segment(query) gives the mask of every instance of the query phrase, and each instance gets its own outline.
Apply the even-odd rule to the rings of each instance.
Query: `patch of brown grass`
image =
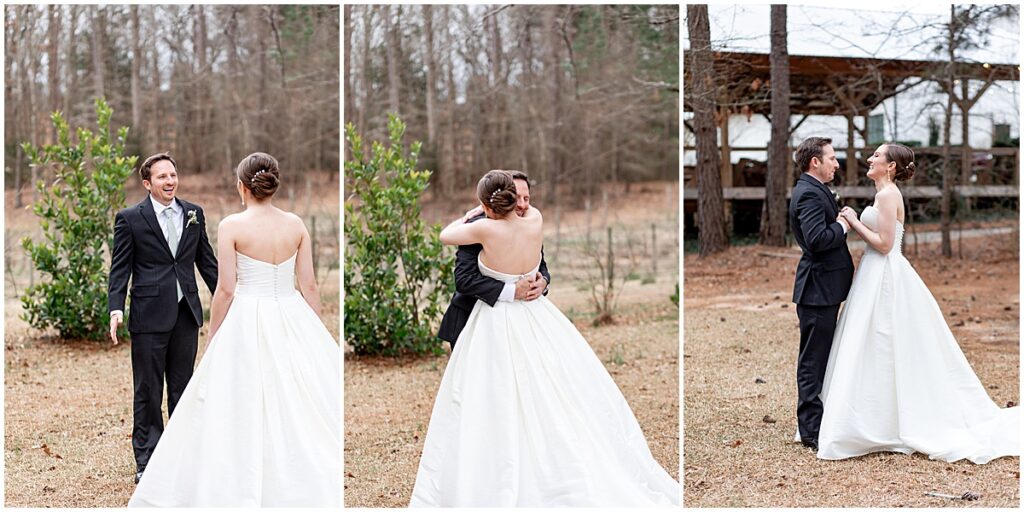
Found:
[[[929,460],[926,456],[880,453],[839,461],[822,461],[792,440],[796,427],[795,359],[798,341],[797,318],[791,300],[793,275],[797,260],[785,249],[758,246],[735,248],[711,258],[687,257],[685,263],[684,374],[684,504],[688,507],[1019,507],[1020,463],[1017,457],[1000,458],[982,466],[963,461],[953,464]],[[937,246],[922,246],[919,255],[907,255],[937,299],[974,370],[997,404],[1019,403],[1019,267],[1016,236],[990,237],[966,247],[964,260],[947,260],[937,255]],[[982,494],[978,502],[950,501],[924,496],[927,491],[958,495],[968,490]]]

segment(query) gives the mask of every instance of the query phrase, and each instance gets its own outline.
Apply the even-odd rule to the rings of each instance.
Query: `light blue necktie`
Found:
[[[176,255],[178,244],[178,233],[173,218],[174,213],[172,207],[167,207],[162,212],[165,218],[166,224],[167,241],[172,255],[176,257]],[[176,288],[178,301],[182,300],[183,294],[180,285],[176,277]]]

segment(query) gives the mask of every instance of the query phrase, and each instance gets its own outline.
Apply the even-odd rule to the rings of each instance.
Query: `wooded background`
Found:
[[[600,192],[602,182],[632,183],[647,180],[678,180],[678,86],[679,6],[585,5],[561,6],[487,6],[483,5],[431,6],[345,5],[344,10],[345,123],[352,123],[365,140],[386,140],[387,112],[395,112],[409,125],[405,141],[423,140],[422,167],[434,171],[431,190],[435,197],[449,198],[473,189],[480,176],[489,169],[517,169],[529,173],[533,185],[530,195],[552,205],[556,185],[566,185],[566,206],[580,205]]]
[[[143,157],[159,151],[170,150],[185,173],[224,173],[226,187],[233,183],[233,168],[246,154],[263,150],[278,158],[284,171],[328,171],[332,181],[339,168],[339,8],[327,5],[275,6],[18,5],[5,7],[5,170],[7,187],[15,189],[14,207],[21,206],[30,171],[19,143],[43,144],[56,140],[49,114],[60,109],[72,127],[94,125],[93,98],[103,95],[114,109],[113,126],[131,126],[127,151]]]

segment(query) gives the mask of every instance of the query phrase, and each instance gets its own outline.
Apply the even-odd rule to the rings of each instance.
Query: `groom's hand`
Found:
[[[530,292],[533,286],[533,277],[528,279],[521,279],[516,282],[514,300],[532,300],[530,297]]]
[[[466,212],[463,218],[463,222],[467,222],[471,219],[483,213],[482,205],[479,205],[474,208]]]
[[[525,300],[530,301],[537,299],[542,295],[547,286],[547,281],[540,272],[537,272],[533,278],[529,280],[530,287]]]
[[[847,233],[850,231],[851,227],[850,223],[847,221],[845,217],[841,216],[837,217],[837,222],[840,223],[843,228],[845,233]]]
[[[117,345],[119,342],[117,336],[117,331],[119,326],[122,322],[122,315],[119,313],[113,313],[110,318],[110,336],[114,345]]]

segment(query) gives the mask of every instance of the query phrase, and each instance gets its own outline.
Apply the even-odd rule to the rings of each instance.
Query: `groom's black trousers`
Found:
[[[836,326],[840,305],[826,306],[810,306],[797,304],[797,311],[800,329],[800,342],[797,372],[798,398],[797,416],[799,432],[802,440],[810,439],[817,440],[823,412],[823,404],[820,395]]]
[[[138,470],[144,469],[164,429],[161,407],[166,374],[168,411],[171,415],[192,375],[197,351],[199,328],[186,301],[178,302],[177,320],[172,331],[163,333],[131,333],[131,352],[134,386],[134,419],[132,442]]]

